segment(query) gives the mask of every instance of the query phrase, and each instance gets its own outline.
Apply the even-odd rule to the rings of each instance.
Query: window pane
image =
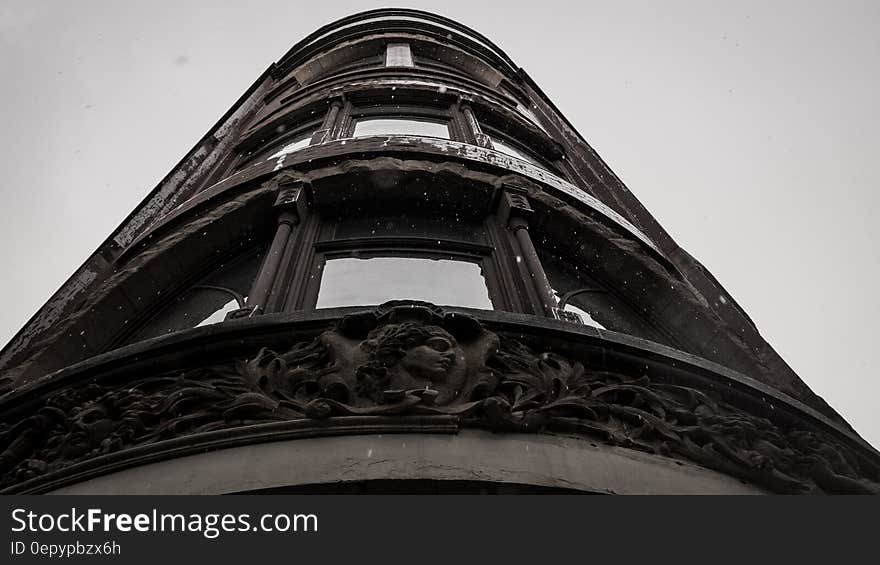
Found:
[[[324,308],[380,304],[390,300],[407,299],[428,301],[440,305],[452,305],[484,309],[492,309],[485,280],[478,264],[463,261],[402,257],[379,257],[367,259],[351,258],[330,259],[325,264],[316,308]]]
[[[542,257],[542,263],[546,274],[556,296],[559,300],[566,294],[582,290],[569,299],[565,310],[580,314],[585,324],[617,331],[624,331],[623,327],[629,327],[621,317],[624,312],[619,311],[611,296],[605,291],[600,289],[584,272],[574,275],[567,269],[555,261],[550,260],[546,257]]]
[[[515,158],[529,162],[546,170],[547,167],[538,161],[538,160],[527,153],[509,144],[508,144],[494,136],[490,136],[493,148],[498,151]]]
[[[363,118],[356,121],[353,137],[392,135],[410,135],[450,139],[451,137],[448,126],[446,122],[408,118]]]
[[[225,303],[225,304],[215,311],[209,316],[197,324],[196,327],[208,325],[216,323],[223,322],[227,313],[237,309],[241,307],[236,299],[232,298]]]
[[[585,300],[583,295],[578,295],[571,298],[566,304],[564,308],[564,311],[576,313],[580,316],[584,324],[603,329],[608,329],[593,317],[589,310],[592,306]],[[554,294],[559,302],[563,297],[558,291],[554,290]],[[580,303],[582,307],[575,305]]]
[[[517,103],[517,109],[520,113],[524,115],[533,123],[539,127],[544,131],[544,128],[540,121],[537,117],[529,108],[518,102]]]
[[[224,321],[226,313],[240,307],[239,301],[244,301],[261,263],[261,254],[255,253],[220,269],[180,294],[169,303],[155,316],[143,325],[128,341],[129,343],[177,331]]]
[[[565,310],[579,314],[585,324],[601,328],[659,341],[661,337],[644,320],[625,303],[600,285],[579,266],[545,250],[539,250],[539,255],[542,265],[556,297],[559,299],[568,294],[569,298]]]
[[[413,67],[413,60],[409,44],[388,44],[386,51],[386,67]]]
[[[292,139],[291,141],[278,151],[267,158],[266,160],[276,159],[281,157],[281,156],[289,154],[303,148],[309,145],[312,137],[312,132],[306,132]]]

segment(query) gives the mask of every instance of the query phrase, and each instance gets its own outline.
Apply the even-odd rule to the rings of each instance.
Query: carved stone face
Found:
[[[424,343],[408,348],[400,363],[403,368],[416,379],[426,379],[434,383],[444,382],[457,360],[456,346],[451,336],[447,337],[436,335],[429,338]]]
[[[71,458],[84,454],[101,445],[101,442],[113,432],[114,426],[113,421],[109,416],[107,409],[102,404],[95,402],[89,402],[80,408],[76,409],[70,424],[70,430],[65,439],[62,451],[66,457]]]
[[[458,396],[467,374],[467,364],[464,353],[454,337],[442,327],[412,322],[389,324],[375,329],[360,345],[361,350],[367,353],[366,362],[357,367],[358,391],[361,397],[379,401],[386,391],[436,390],[435,402],[439,404],[450,402]]]

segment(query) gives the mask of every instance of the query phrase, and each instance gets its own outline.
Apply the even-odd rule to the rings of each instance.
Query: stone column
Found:
[[[534,212],[526,196],[521,190],[506,186],[502,197],[500,210],[501,216],[506,222],[508,228],[513,231],[520,251],[520,258],[524,263],[534,288],[541,302],[542,309],[545,315],[552,317],[557,306],[557,302],[552,288],[541,264],[528,230],[529,226],[527,219]]]
[[[305,202],[304,185],[300,182],[296,181],[280,185],[277,199],[274,205],[278,211],[276,231],[271,244],[264,258],[259,272],[250,290],[244,308],[229,313],[226,319],[248,317],[262,313],[265,309],[266,302],[270,290],[278,272],[286,248],[289,243],[293,230],[300,222],[301,218],[305,211]]]
[[[317,145],[332,140],[334,132],[343,104],[343,98],[340,97],[332,99],[328,112],[325,116],[320,128],[314,132],[309,145]]]
[[[465,122],[466,126],[470,131],[469,133],[472,134],[476,145],[486,148],[491,148],[491,139],[484,133],[483,133],[471,107],[466,103],[462,103],[460,106],[460,110]]]

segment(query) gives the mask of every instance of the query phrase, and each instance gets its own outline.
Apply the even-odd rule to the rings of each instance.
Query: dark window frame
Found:
[[[642,310],[600,269],[588,268],[580,269],[575,267],[575,261],[570,258],[570,250],[553,251],[549,249],[555,246],[552,240],[543,236],[535,242],[542,266],[560,300],[569,294],[567,304],[582,310],[572,299],[578,296],[593,294],[603,296],[606,302],[615,303],[619,308],[615,315],[624,320],[630,328],[605,327],[607,330],[671,345],[676,346],[677,342],[671,334],[656,323],[654,317]],[[562,275],[578,283],[569,291],[562,292],[554,286],[553,272],[558,272]],[[602,324],[601,320],[596,319],[595,322]],[[591,325],[586,320],[585,325]]]
[[[271,155],[281,150],[293,140],[306,134],[313,136],[315,132],[321,128],[324,115],[319,118],[298,124],[293,130],[286,132],[280,137],[274,138],[270,141],[256,146],[246,152],[240,152],[238,158],[234,165],[232,170],[237,171],[260,163],[269,159]],[[305,147],[309,146],[311,142],[309,142]]]
[[[510,129],[500,129],[492,125],[480,122],[481,131],[488,136],[492,145],[492,149],[498,151],[514,158],[519,159],[546,170],[557,176],[562,176],[554,161],[547,158],[547,156],[534,149],[519,139],[512,133]],[[495,147],[495,138],[514,149],[530,159],[521,159]]]
[[[547,170],[553,174],[565,178],[561,164],[565,159],[558,143],[554,142],[547,132],[527,118],[517,109],[506,109],[500,110],[475,101],[471,106],[476,120],[483,133],[492,137],[497,137],[502,141],[520,151],[535,158]],[[517,99],[513,99],[516,103],[521,104]]]
[[[380,103],[368,104],[349,105],[344,117],[344,122],[339,129],[338,139],[353,139],[357,120],[366,118],[383,119],[403,119],[410,118],[416,121],[423,121],[444,122],[449,128],[449,139],[453,141],[467,142],[468,136],[462,129],[460,117],[456,116],[457,111],[454,105],[434,105],[409,102],[402,104],[395,104],[385,101]],[[420,137],[414,133],[413,136]]]
[[[248,293],[259,274],[269,244],[265,241],[257,241],[241,249],[231,250],[211,262],[209,266],[200,268],[191,272],[176,285],[173,290],[151,303],[129,324],[122,328],[114,338],[106,351],[162,335],[135,338],[141,332],[165,313],[188,293],[194,290],[208,290],[225,294],[235,299],[242,306],[245,295],[223,285],[205,283],[223,270],[232,270],[250,260],[257,260],[256,270],[249,284]],[[198,327],[200,322],[191,327],[182,329],[177,331]]]
[[[496,242],[507,236],[489,216],[474,221],[484,229],[485,239],[478,242],[445,237],[399,236],[357,237],[335,238],[335,226],[345,218],[332,217],[311,211],[297,238],[299,254],[287,268],[288,273],[285,277],[286,296],[283,301],[277,300],[274,305],[275,311],[313,310],[316,306],[325,264],[330,259],[356,256],[365,258],[376,257],[407,257],[466,261],[478,264],[485,281],[492,309],[516,312],[528,312],[527,308],[510,283],[512,274],[506,272],[513,261]]]
[[[460,261],[477,264],[485,281],[487,293],[493,309],[497,309],[501,299],[498,283],[497,269],[492,260],[492,248],[488,246],[451,240],[421,238],[417,237],[385,237],[381,238],[351,238],[326,242],[317,242],[314,247],[312,273],[316,275],[313,279],[309,279],[305,295],[309,310],[317,308],[317,303],[324,274],[324,267],[329,260],[355,257],[364,259],[392,257]]]

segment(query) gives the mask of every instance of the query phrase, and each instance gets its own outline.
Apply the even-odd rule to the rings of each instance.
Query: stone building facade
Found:
[[[0,353],[0,484],[6,493],[452,492],[723,493],[879,492],[880,456],[797,377],[710,273],[673,241],[522,69],[488,39],[459,23],[422,11],[385,9],[356,14],[319,29],[271,66]]]

